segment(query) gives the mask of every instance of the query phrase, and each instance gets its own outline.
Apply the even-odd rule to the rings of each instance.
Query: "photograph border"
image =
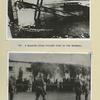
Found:
[[[91,40],[92,29],[91,28],[92,25],[90,24],[92,24],[91,19],[91,15],[92,11],[91,10],[92,6],[92,2],[93,1],[89,0],[89,38],[12,38],[8,37],[8,0],[6,0],[6,19],[5,17],[6,25],[6,32],[5,37],[6,35],[6,40],[12,40],[17,41],[15,40],[24,41],[33,41],[31,40],[36,41],[41,41],[39,40],[49,41],[60,41],[58,40],[63,41],[63,40],[66,41],[73,41],[76,40],[74,41],[80,40],[84,41],[85,40]]]
[[[39,52],[27,51],[29,52],[21,51],[8,51],[7,54],[7,100],[9,100],[9,91],[8,93],[9,88],[8,90],[9,86],[8,84],[9,82],[9,54],[12,53],[17,53],[15,54],[20,53],[18,54],[22,53],[26,53],[29,54],[27,53],[38,54],[67,54],[65,55],[70,54],[90,54],[90,61],[91,65],[90,63],[91,75],[90,73],[91,77],[91,83],[90,86],[91,84],[90,90],[91,88],[90,95],[90,100],[92,100],[93,93],[92,90],[93,83],[92,85],[93,77],[93,73],[92,75],[93,71],[92,73],[93,68],[91,67],[93,67],[92,64],[93,66],[92,59],[92,55],[94,55],[90,52],[66,52],[68,53],[62,52],[55,52],[57,53],[51,52]]]

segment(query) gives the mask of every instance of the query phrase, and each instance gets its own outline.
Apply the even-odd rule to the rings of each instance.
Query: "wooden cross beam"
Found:
[[[34,18],[36,27],[39,27],[41,23],[40,20],[41,8],[40,10],[41,6],[42,8],[43,0],[37,0],[37,5],[36,3],[37,6],[35,10]]]
[[[22,3],[22,4],[25,8],[29,8],[36,9],[38,11],[49,13],[55,14],[61,16],[65,17],[68,16],[75,16],[75,15],[69,12],[68,12],[61,10],[51,8],[45,7],[41,5],[41,6],[36,5],[38,4],[33,4],[25,2]]]

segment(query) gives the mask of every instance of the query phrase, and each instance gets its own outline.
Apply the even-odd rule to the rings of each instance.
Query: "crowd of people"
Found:
[[[85,100],[88,100],[88,97],[90,89],[90,80],[87,80],[89,79],[82,81],[84,80],[82,80],[78,77],[75,79],[66,79],[64,78],[62,82],[60,82],[57,80],[54,81],[56,82],[51,82],[50,79],[46,79],[44,78],[44,74],[39,72],[36,77],[34,81],[33,80],[32,85],[29,80],[25,79],[23,81],[19,80],[14,80],[14,78],[12,77],[9,78],[9,100],[13,100],[14,93],[23,92],[36,92],[36,100],[38,100],[40,95],[43,97],[43,100],[46,100],[45,95],[46,95],[48,91],[64,91],[66,92],[71,91],[75,93],[76,95],[76,100],[81,100],[81,95],[84,94],[85,98]]]

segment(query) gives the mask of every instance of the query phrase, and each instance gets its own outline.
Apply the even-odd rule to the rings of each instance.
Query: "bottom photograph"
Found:
[[[67,53],[69,54],[63,53],[29,53],[21,52],[14,53],[16,52],[10,52],[8,56],[8,100],[91,100],[91,54],[89,53]]]

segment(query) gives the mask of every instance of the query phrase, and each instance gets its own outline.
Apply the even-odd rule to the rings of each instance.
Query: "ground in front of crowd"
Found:
[[[75,93],[59,92],[47,92],[46,99],[47,100],[75,100]],[[16,95],[15,93],[13,100],[35,100],[35,93],[17,93]],[[85,100],[85,96],[83,95],[81,95],[81,100]],[[42,100],[42,97],[40,96],[39,100]],[[90,100],[90,96],[89,94],[88,100]]]

